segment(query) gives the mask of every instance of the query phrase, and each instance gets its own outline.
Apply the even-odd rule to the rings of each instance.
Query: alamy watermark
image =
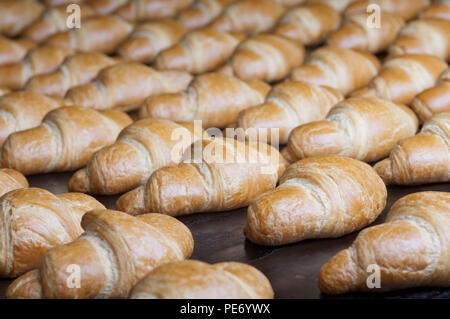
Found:
[[[68,29],[81,28],[81,9],[79,5],[77,4],[69,4],[66,8],[66,12],[68,15],[66,21],[66,25]]]
[[[368,28],[376,29],[380,29],[381,27],[381,9],[379,5],[375,4],[369,4],[366,9],[366,11],[368,14],[367,20],[367,24]]]

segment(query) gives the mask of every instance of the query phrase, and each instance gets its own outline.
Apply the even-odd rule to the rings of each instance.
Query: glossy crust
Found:
[[[105,68],[101,71],[93,82],[70,89],[66,95],[66,100],[75,105],[100,109],[114,109],[129,110],[137,108],[147,97],[158,94],[179,92],[185,89],[189,84],[192,78],[189,73],[180,71],[157,71],[152,68],[140,63],[134,62],[122,63]]]
[[[5,0],[0,2],[0,34],[10,37],[14,37],[20,34],[23,30],[25,28],[34,21],[39,18],[40,14],[44,11],[44,7],[39,1],[35,0]]]
[[[0,277],[16,277],[22,273],[38,267],[41,259],[49,249],[71,242],[82,233],[80,222],[82,217],[88,210],[105,208],[102,204],[88,195],[77,193],[71,193],[55,195],[43,189],[35,188],[25,188],[9,192],[0,198],[0,231]]]
[[[282,144],[286,144],[290,133],[295,127],[308,122],[323,120],[331,108],[343,99],[343,95],[334,89],[318,86],[304,82],[289,81],[281,83],[273,87],[267,96],[264,103],[251,107],[240,112],[235,125],[237,128],[250,129],[278,129],[278,142]],[[258,134],[259,139],[263,137]],[[267,136],[271,136],[269,131]],[[265,131],[260,132],[265,133]]]
[[[92,109],[77,107],[62,107],[47,113],[41,125],[9,135],[1,150],[1,167],[13,168],[26,175],[50,172],[70,171],[83,167],[95,152],[105,146],[112,144],[122,129],[133,121],[127,114],[119,111],[107,111],[99,112]]]
[[[419,192],[402,197],[392,207],[384,223],[361,231],[351,247],[340,252],[326,263],[321,269],[319,277],[319,286],[322,292],[329,294],[340,294],[359,291],[381,292],[416,287],[448,287],[450,283],[449,267],[450,255],[450,236],[448,230],[450,226],[450,192]],[[374,270],[369,270],[369,265],[378,265],[380,272],[380,289],[368,288],[367,281]]]
[[[337,156],[320,156],[299,161],[288,167],[280,180],[279,186],[257,197],[248,207],[247,222],[244,231],[245,236],[254,243],[271,246],[287,244],[313,238],[333,238],[342,236],[358,230],[373,222],[385,207],[387,194],[386,188],[382,180],[370,166],[362,162],[349,158]]]
[[[178,216],[196,213],[224,211],[247,206],[255,197],[264,192],[275,187],[279,177],[285,168],[285,161],[276,149],[264,143],[245,143],[229,138],[215,138],[211,140],[207,139],[194,143],[185,155],[184,161],[176,166],[161,168],[152,174],[146,184],[135,189],[121,196],[116,204],[118,209],[133,215],[141,214],[147,211],[156,212],[173,216]]]
[[[175,165],[179,163],[185,149],[197,140],[203,138],[203,129],[194,127],[194,123],[177,123],[167,120],[145,119],[136,122],[124,129],[119,135],[115,143],[102,149],[94,154],[88,162],[86,167],[76,172],[69,181],[69,190],[99,194],[119,194],[133,189],[144,183],[150,176],[152,172],[164,166]]]
[[[22,39],[13,40],[6,37],[0,35],[0,65],[20,62],[24,58],[28,52],[36,46],[34,42]]]
[[[310,4],[318,4],[327,5],[331,7],[341,13],[352,3],[353,3],[359,0],[337,0],[339,1],[333,0],[307,0],[307,3]]]
[[[412,185],[416,185],[440,182],[450,182],[450,112],[444,112],[435,115],[424,124],[419,134],[412,137],[401,140],[396,144],[390,153],[389,157],[376,164],[374,168],[387,184]]]
[[[25,188],[29,186],[28,182],[24,175],[17,171],[12,169],[2,168],[0,168],[0,196],[2,196],[10,191],[22,188]]]
[[[49,250],[41,261],[39,269],[27,273],[15,280],[8,288],[6,294],[8,298],[56,298],[60,299],[105,298],[126,298],[135,284],[154,268],[165,263],[183,260],[191,256],[193,249],[193,238],[188,228],[182,223],[172,217],[159,214],[147,214],[136,217],[130,216],[121,212],[109,210],[93,210],[84,215],[81,224],[85,232],[77,239],[71,243]],[[68,267],[72,265],[78,265],[80,273],[80,289],[68,288],[67,284],[71,279],[71,272],[67,272]]]
[[[131,21],[146,21],[159,18],[171,17],[175,15],[180,11],[189,7],[195,0],[128,0],[127,3],[117,9],[115,13],[125,19]]]
[[[218,16],[219,16],[226,7],[228,5],[237,0],[197,0],[188,8],[182,11],[178,14],[176,18],[185,28],[189,30],[196,29],[206,26]]]
[[[358,0],[348,5],[345,11],[345,15],[353,15],[353,14],[366,12],[367,8],[370,4],[375,4],[379,6],[382,12],[386,12],[398,15],[407,20],[413,19],[425,8],[430,5],[431,1],[429,0],[366,0]]]
[[[450,1],[448,0],[440,0],[421,11],[421,12],[419,16],[422,18],[437,18],[441,19],[450,20]]]
[[[326,120],[308,123],[295,128],[289,137],[288,143],[282,154],[288,161],[293,162],[299,159],[321,155],[333,154],[350,157],[367,162],[379,160],[387,156],[397,142],[416,133],[418,128],[418,120],[413,111],[404,105],[396,104],[385,100],[372,98],[352,98],[338,104],[328,113]]]
[[[181,121],[188,122],[201,119],[203,127],[207,128],[212,127],[222,128],[235,122],[240,111],[263,102],[270,88],[266,83],[257,80],[251,81],[244,81],[237,78],[215,73],[210,73],[197,76],[186,90],[179,93],[166,94],[150,97],[142,105],[139,112],[139,118],[161,118],[176,121]]]
[[[309,55],[304,65],[293,69],[291,74],[290,79],[294,81],[301,81],[335,88],[345,95],[368,84],[373,77],[377,74],[380,67],[380,63],[376,57],[369,53],[363,52],[359,52],[335,46],[326,46],[315,50]]]
[[[211,265],[200,261],[192,260],[165,264],[153,270],[136,285],[131,292],[130,298],[135,299],[272,299],[274,295],[273,290],[269,281],[260,271],[249,265],[236,262],[224,262]]]

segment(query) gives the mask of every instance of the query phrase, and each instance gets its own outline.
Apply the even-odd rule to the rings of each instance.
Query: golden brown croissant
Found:
[[[66,104],[64,101],[59,99],[48,97],[47,96],[25,91],[18,91],[6,95],[0,98],[0,148],[8,136],[14,132],[28,129],[36,126],[40,124],[47,113]]]
[[[187,30],[197,29],[205,26],[215,19],[215,18],[221,14],[224,9],[228,5],[237,0],[196,0],[192,5],[192,6],[180,12],[177,17],[178,22],[182,24]]]
[[[178,93],[164,94],[148,98],[142,105],[139,112],[139,118],[160,118],[183,122],[190,122],[196,120],[201,120],[203,127],[207,128],[212,127],[222,128],[234,123],[240,111],[249,107],[262,103],[270,89],[269,85],[261,81],[256,80],[252,81],[244,81],[234,77],[216,73],[210,73],[197,76],[186,90]]]
[[[184,34],[186,30],[182,25],[175,20],[171,19],[162,19],[139,24],[126,41],[121,44],[117,50],[118,54],[125,59],[135,61],[147,63],[151,62],[158,54],[160,52],[170,47],[178,42]]]
[[[19,172],[13,169],[1,168],[0,171],[0,196],[2,196],[10,191],[22,188],[25,188],[29,186],[27,179]]]
[[[322,42],[327,37],[329,33],[338,28],[341,22],[341,16],[338,11],[327,5],[321,4],[308,4],[306,5],[297,7],[288,11],[281,17],[279,22],[273,31],[274,34],[286,37],[295,41],[299,41],[305,45],[316,45]]]
[[[235,49],[245,36],[239,33],[231,33],[223,32],[210,28],[203,28],[203,29],[191,31],[186,34],[179,43],[161,52],[157,57],[155,61],[155,67],[160,70],[165,69],[185,70],[193,74],[198,74],[214,70],[223,65],[233,53]]]
[[[282,152],[283,156],[290,162],[307,157],[332,154],[346,156],[367,162],[379,160],[387,156],[396,143],[402,139],[412,136],[417,132],[418,120],[413,111],[406,106],[385,100],[373,98],[351,98],[343,101],[332,108],[325,120],[303,124],[294,129],[289,137],[287,146]]]
[[[91,52],[93,53],[81,53],[70,56],[64,61],[56,71],[49,73],[33,76],[27,83],[24,88],[24,90],[55,96],[63,97],[69,89],[79,85],[85,84],[95,79],[101,70],[109,66],[116,64],[119,60],[107,56],[101,53]]]
[[[413,54],[427,54],[434,55],[444,60],[450,60],[450,20],[427,18],[423,18],[408,23],[401,31],[395,42],[390,46],[389,51],[390,55]]]
[[[240,32],[248,34],[254,34],[268,31],[273,28],[286,9],[280,4],[273,0],[240,0],[230,4],[223,10],[222,14],[209,25],[221,31],[234,32]]]
[[[332,107],[343,99],[343,95],[334,89],[318,86],[304,82],[289,81],[274,86],[266,98],[265,102],[259,105],[241,111],[236,121],[236,127],[245,129],[246,130],[250,128],[259,129],[263,128],[272,129],[278,129],[279,143],[286,144],[290,133],[294,128],[302,124],[325,119],[328,112]]]
[[[0,277],[16,277],[22,273],[38,267],[41,259],[49,249],[65,244],[74,240],[83,232],[80,224],[83,214],[93,209],[105,209],[102,204],[88,195],[77,193],[71,193],[54,195],[46,190],[37,188],[24,188],[10,192],[0,198],[0,228],[1,232],[0,243],[2,250],[0,257]]]
[[[192,260],[185,260],[187,261],[176,262],[165,264],[153,270],[134,287],[130,294],[130,298],[135,299],[272,299],[274,295],[273,290],[269,281],[259,270],[247,264],[235,262],[224,262],[211,265],[200,261]]]
[[[62,64],[66,57],[67,57],[73,53],[72,49],[47,46],[42,46],[31,50],[20,62],[2,65],[0,67],[0,86],[6,87],[14,90],[21,89],[32,76],[42,74],[53,72]]]
[[[42,259],[39,268],[22,275],[11,284],[6,292],[7,298],[56,298],[60,299],[105,298],[126,298],[134,285],[154,268],[165,263],[179,261],[189,257],[193,250],[193,240],[192,235],[186,226],[174,218],[159,214],[147,214],[136,217],[130,216],[119,211],[105,210],[93,210],[83,216],[81,224],[85,232],[73,242],[49,250]]]
[[[126,4],[129,0],[89,0],[89,4],[95,12],[99,15],[108,15],[114,13],[117,9]]]
[[[367,51],[373,53],[377,53],[385,50],[394,41],[404,25],[404,20],[399,16],[383,12],[380,17],[380,28],[375,28],[368,23],[368,19],[371,14],[365,13],[352,15],[347,17],[343,26],[336,31],[330,34],[328,38],[327,43],[331,45],[335,45],[346,48]]]
[[[360,0],[337,0],[339,1],[333,0],[307,0],[307,4],[318,4],[327,5],[331,7],[341,13],[352,3],[353,3]]]
[[[120,7],[115,11],[116,14],[129,21],[143,21],[150,20],[158,18],[162,18],[175,16],[178,12],[189,7],[195,0],[128,0],[127,3]]]
[[[293,69],[290,78],[294,81],[301,81],[335,88],[345,95],[368,84],[373,77],[377,74],[380,67],[378,59],[370,53],[364,52],[359,52],[335,46],[326,46],[315,50],[309,55],[304,65]]]
[[[179,163],[185,149],[197,140],[203,138],[203,129],[195,129],[194,123],[177,123],[167,120],[145,119],[136,122],[124,129],[119,135],[115,143],[102,149],[94,154],[88,162],[86,167],[76,172],[69,181],[69,190],[99,194],[119,194],[133,189],[144,183],[150,176],[152,172],[164,166],[175,165]]]
[[[115,108],[125,110],[129,110],[137,108],[147,97],[158,94],[179,92],[187,88],[191,81],[192,77],[189,73],[180,71],[157,71],[152,68],[140,63],[134,62],[122,63],[108,67],[102,70],[94,81],[87,84],[72,88],[66,93],[66,99],[74,105],[99,109],[108,109]]]
[[[374,166],[375,169],[385,182],[387,184],[412,185],[424,184],[450,181],[450,112],[444,112],[435,115],[424,124],[419,134],[412,137],[401,140],[396,144],[390,153],[389,158],[382,160]]]
[[[73,3],[80,4],[86,1],[93,1],[91,0],[39,0],[48,7],[53,7],[62,5],[67,4],[65,5]],[[108,1],[113,1],[111,0],[110,0]]]
[[[13,63],[20,62],[26,55],[30,50],[36,47],[36,45],[34,42],[22,39],[13,40],[0,35],[0,65],[8,64]]]
[[[178,216],[196,213],[224,211],[247,206],[255,197],[264,192],[275,187],[278,179],[285,167],[285,161],[276,149],[265,143],[242,142],[229,138],[215,138],[195,142],[186,152],[184,159],[180,165],[160,168],[151,175],[147,183],[121,196],[116,204],[119,210],[135,215],[150,211],[174,216]]]
[[[98,16],[85,19],[82,23],[82,27],[73,29],[55,34],[48,38],[45,43],[52,46],[67,48],[83,52],[91,52],[93,51],[108,54],[113,53],[117,48],[129,35],[133,29],[133,25],[117,16],[111,15],[105,16]]]
[[[47,113],[41,125],[27,130],[14,133],[7,138],[1,150],[1,167],[13,168],[27,175],[47,172],[70,171],[83,167],[97,150],[114,142],[121,130],[132,122],[130,118],[126,113],[111,110],[100,112],[88,108],[76,107],[62,107]]]
[[[395,202],[383,224],[370,227],[360,232],[350,248],[341,251],[327,262],[321,269],[319,277],[319,287],[325,294],[340,294],[358,291],[373,292],[388,291],[413,287],[432,286],[448,287],[450,285],[449,256],[450,238],[448,230],[450,226],[450,192],[420,192],[407,195]],[[373,277],[375,268],[378,268],[379,276],[378,287]]]
[[[360,161],[345,157],[335,156],[320,156],[302,160],[290,165],[282,176],[278,187],[259,196],[249,206],[244,234],[251,241],[258,244],[271,246],[287,244],[313,238],[333,238],[342,236],[358,230],[373,222],[383,210],[386,204],[387,193],[386,188],[382,180],[370,166]]]
[[[420,12],[419,17],[424,18],[437,18],[441,19],[450,20],[450,0],[439,0],[428,7],[422,11]]]
[[[409,105],[412,101],[414,96],[427,89],[434,86],[440,74],[448,67],[446,62],[434,56],[426,55],[407,54],[390,58],[384,63],[378,75],[371,81],[367,87],[352,93],[352,97],[378,97],[398,103]]]
[[[13,37],[19,35],[23,30],[25,28],[34,21],[39,18],[40,14],[44,11],[44,7],[42,4],[35,0],[4,0],[0,2],[0,33],[9,37]]]
[[[366,12],[369,5],[371,4],[375,4],[379,6],[382,12],[386,12],[394,14],[399,15],[406,20],[409,20],[414,18],[425,8],[430,5],[430,0],[367,0],[358,0],[348,5],[345,11],[345,15],[351,15]]]

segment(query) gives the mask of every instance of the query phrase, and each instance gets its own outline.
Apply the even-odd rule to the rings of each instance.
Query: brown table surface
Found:
[[[320,293],[317,282],[318,274],[322,265],[339,251],[350,246],[357,234],[357,232],[337,239],[309,240],[300,243],[277,247],[267,247],[255,245],[244,238],[242,230],[245,224],[246,208],[235,211],[192,215],[180,218],[190,229],[194,235],[195,247],[192,258],[212,263],[224,261],[237,261],[251,264],[263,272],[269,279],[273,286],[276,298],[331,298]],[[450,288],[425,288],[385,293],[378,293],[345,295],[338,298],[450,298]],[[67,192],[67,183],[72,173],[62,173],[33,176],[29,177],[30,186],[44,188],[55,193]],[[450,184],[435,184],[431,185],[412,187],[388,187],[388,202],[385,210],[377,220],[376,224],[382,222],[392,204],[401,197],[410,193],[429,190],[434,191],[450,191]],[[114,209],[117,196],[99,196],[98,199],[109,208]],[[11,280],[0,280],[0,297],[4,297],[6,288]]]

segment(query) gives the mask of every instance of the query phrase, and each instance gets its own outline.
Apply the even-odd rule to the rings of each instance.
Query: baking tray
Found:
[[[211,263],[226,261],[236,261],[250,264],[262,271],[269,279],[274,289],[276,298],[305,298],[309,299],[326,298],[450,298],[450,288],[442,289],[431,288],[421,289],[412,289],[387,293],[373,293],[355,294],[331,297],[321,294],[317,284],[319,271],[322,265],[339,251],[350,246],[357,234],[355,233],[336,239],[309,240],[294,244],[277,247],[268,247],[255,245],[245,239],[242,231],[246,221],[246,208],[233,211],[216,213],[207,213],[181,217],[179,219],[187,225],[193,234],[195,246],[192,258]],[[384,219],[391,206],[397,199],[410,193],[424,191],[450,191],[450,183],[410,187],[388,186],[388,204],[375,223],[381,223]],[[42,187],[54,193],[62,193],[67,192],[67,183],[72,174],[67,173],[30,176],[28,179],[31,187]],[[114,209],[118,196],[96,196],[107,208]],[[5,291],[11,280],[0,280],[0,297],[4,299]]]

